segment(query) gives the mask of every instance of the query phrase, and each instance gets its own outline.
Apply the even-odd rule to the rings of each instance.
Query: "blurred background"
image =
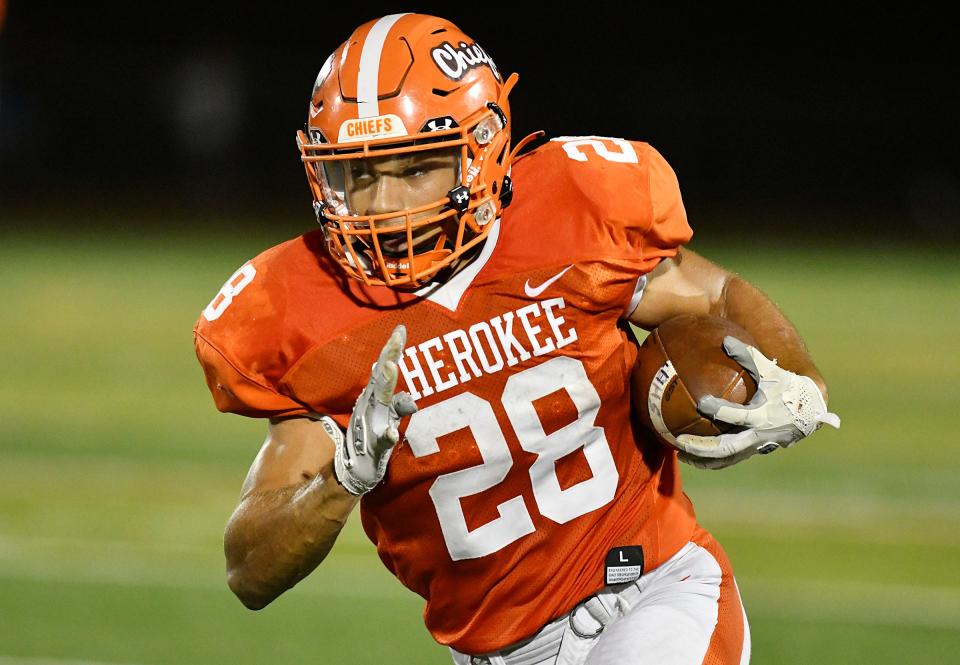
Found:
[[[318,68],[355,26],[386,13],[416,11],[447,16],[479,41],[504,71],[522,75],[511,98],[517,138],[539,128],[556,135],[598,134],[649,141],[676,169],[695,235],[693,248],[760,285],[795,321],[831,385],[831,407],[844,418],[843,430],[822,432],[796,449],[715,473],[685,469],[685,482],[701,517],[731,555],[753,630],[754,663],[954,662],[960,647],[960,465],[952,428],[960,398],[960,267],[960,129],[953,27],[932,8],[893,11],[676,9],[588,4],[516,8],[504,3],[287,3],[271,8],[218,1],[180,5],[0,1],[0,360],[0,665],[104,663],[448,663],[421,625],[421,602],[388,576],[353,519],[328,561],[303,583],[258,614],[243,609],[224,585],[221,532],[264,433],[264,423],[216,413],[193,354],[191,328],[200,311],[238,265],[267,247],[315,227],[295,141]]]

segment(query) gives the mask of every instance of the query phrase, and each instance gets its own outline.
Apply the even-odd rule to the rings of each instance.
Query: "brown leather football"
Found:
[[[664,441],[670,443],[663,435],[668,432],[674,436],[682,434],[715,435],[731,430],[732,426],[714,422],[700,415],[696,408],[697,400],[706,395],[713,395],[737,403],[746,403],[756,391],[756,383],[746,370],[724,352],[722,342],[725,335],[731,335],[750,345],[755,345],[755,341],[747,331],[727,319],[705,315],[682,315],[670,319],[652,331],[641,346],[632,377],[632,396],[634,408],[640,415],[642,422]]]

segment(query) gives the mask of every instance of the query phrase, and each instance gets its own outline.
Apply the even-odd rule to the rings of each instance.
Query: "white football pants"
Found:
[[[645,574],[636,583],[605,588],[579,605],[570,613],[550,623],[535,635],[501,651],[479,656],[471,656],[451,650],[455,665],[744,665],[750,660],[749,628],[728,560],[719,545],[705,531],[698,531],[694,539],[659,567]]]

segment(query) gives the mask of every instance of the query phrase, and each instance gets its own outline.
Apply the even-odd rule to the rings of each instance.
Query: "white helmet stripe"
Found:
[[[358,78],[358,118],[364,118],[379,116],[378,89],[378,82],[381,54],[387,35],[392,27],[405,13],[385,16],[377,21],[371,28],[364,42],[361,54]]]

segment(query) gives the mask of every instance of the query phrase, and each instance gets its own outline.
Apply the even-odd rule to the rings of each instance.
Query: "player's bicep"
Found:
[[[687,248],[681,248],[674,258],[664,259],[647,277],[647,283],[637,306],[628,318],[631,323],[647,330],[651,330],[668,319],[681,314],[718,314],[717,308],[722,298],[724,286],[731,275],[728,271]]]
[[[249,470],[242,489],[243,498],[253,493],[283,488],[303,484],[317,475],[324,466],[331,464],[335,449],[335,444],[319,421],[304,417],[271,420],[266,440]]]

